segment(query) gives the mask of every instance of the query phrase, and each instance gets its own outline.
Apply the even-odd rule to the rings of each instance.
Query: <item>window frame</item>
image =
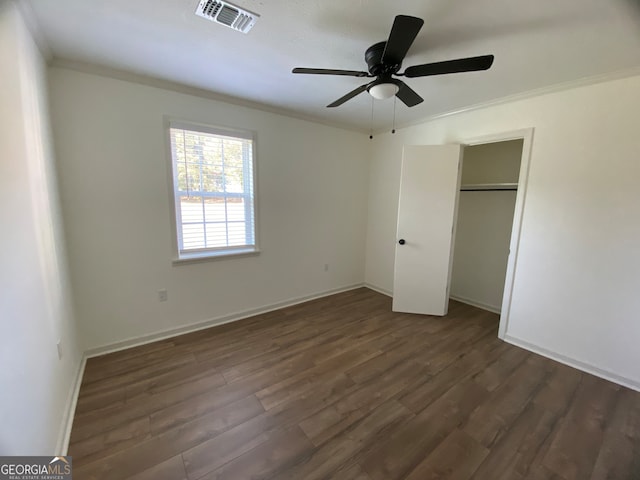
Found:
[[[256,255],[260,253],[259,240],[257,167],[257,135],[255,131],[231,127],[213,125],[164,115],[164,133],[168,172],[167,176],[170,205],[171,234],[173,254],[172,263],[175,265]],[[181,225],[180,214],[178,210],[177,195],[176,172],[174,168],[174,162],[171,139],[171,132],[172,128],[249,140],[252,142],[251,154],[253,194],[252,202],[253,212],[253,246],[247,247],[219,247],[211,249],[201,249],[181,253],[179,225]],[[236,194],[243,199],[246,195]]]

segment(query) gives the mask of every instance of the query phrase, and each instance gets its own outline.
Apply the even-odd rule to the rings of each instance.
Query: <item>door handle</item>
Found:
[[[401,239],[397,242],[401,245],[405,245],[405,243],[406,243],[404,239]]]

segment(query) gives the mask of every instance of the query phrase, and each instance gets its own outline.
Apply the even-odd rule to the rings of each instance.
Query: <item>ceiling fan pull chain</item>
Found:
[[[373,139],[373,129],[374,109],[374,99],[375,98],[371,97],[371,109],[370,128],[370,134],[369,138],[372,139]]]
[[[395,134],[396,130],[395,131],[396,113],[396,101],[397,97],[394,96],[393,109],[393,115],[392,132],[390,133]]]

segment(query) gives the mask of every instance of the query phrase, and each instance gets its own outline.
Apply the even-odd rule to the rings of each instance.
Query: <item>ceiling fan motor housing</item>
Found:
[[[401,69],[401,63],[395,64],[384,64],[382,60],[387,42],[383,41],[375,44],[368,48],[365,53],[365,60],[368,66],[368,70],[370,74],[376,76],[388,74],[388,75],[395,74]]]

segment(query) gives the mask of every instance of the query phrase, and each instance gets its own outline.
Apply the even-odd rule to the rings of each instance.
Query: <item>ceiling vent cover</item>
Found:
[[[199,3],[195,13],[199,16],[221,24],[228,27],[241,32],[246,33],[252,28],[259,17],[259,15],[240,8],[227,2],[218,0],[201,0]]]

